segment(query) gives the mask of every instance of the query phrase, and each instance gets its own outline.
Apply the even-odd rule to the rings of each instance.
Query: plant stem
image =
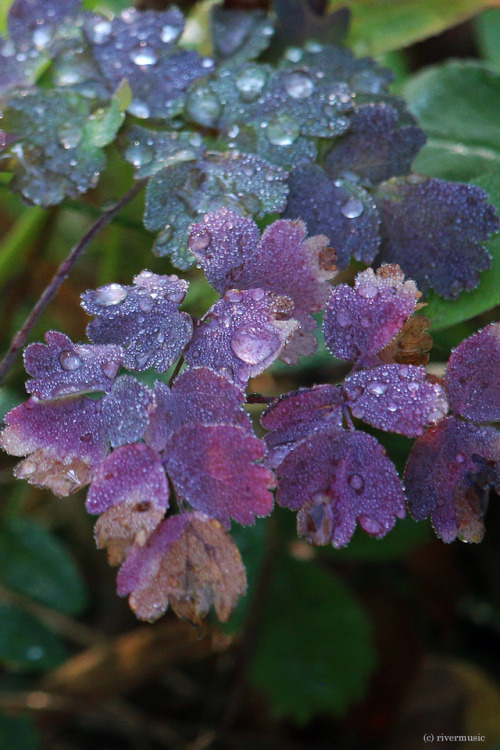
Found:
[[[93,239],[110,223],[117,213],[135,197],[144,186],[145,180],[137,182],[111,209],[103,213],[100,217],[89,229],[63,262],[49,284],[45,289],[37,302],[32,309],[20,330],[14,335],[9,349],[0,364],[0,384],[2,384],[14,361],[18,352],[23,346],[40,316],[58,292],[62,284],[69,274],[76,262],[85,251]]]

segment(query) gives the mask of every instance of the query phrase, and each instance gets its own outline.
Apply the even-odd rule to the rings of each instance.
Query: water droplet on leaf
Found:
[[[173,26],[169,25],[165,25],[162,30],[161,34],[161,38],[162,42],[167,43],[167,44],[172,42],[178,37],[179,33],[179,29]]]
[[[106,307],[118,304],[127,298],[128,292],[124,286],[116,283],[112,283],[97,290],[94,295],[94,301],[98,304]]]
[[[299,135],[300,131],[298,124],[293,118],[287,115],[282,115],[269,124],[266,134],[268,139],[273,145],[282,146],[288,146],[292,145]]]
[[[341,213],[347,218],[351,219],[359,217],[364,211],[364,206],[361,200],[355,198],[351,198],[341,207]]]
[[[142,42],[130,52],[130,57],[131,61],[140,66],[148,66],[156,64],[158,60],[158,54],[155,49]]]
[[[215,94],[206,89],[198,88],[188,94],[186,102],[186,110],[188,114],[193,120],[201,125],[208,127],[213,127],[217,122],[222,110],[221,102]]]
[[[241,98],[245,101],[253,101],[259,96],[266,82],[267,76],[266,72],[257,66],[250,66],[241,72],[236,81],[236,86],[240,93]]]
[[[388,384],[377,381],[368,384],[367,389],[370,394],[377,396],[383,395],[388,389]]]
[[[62,351],[59,356],[59,360],[62,368],[67,371],[74,371],[78,369],[82,366],[82,361],[80,357],[70,351]]]
[[[360,474],[352,474],[348,477],[348,481],[350,485],[356,492],[360,493],[364,489],[365,483],[363,478]]]
[[[79,145],[83,136],[83,131],[81,127],[72,123],[65,123],[58,129],[58,137],[61,144],[65,149],[72,149]]]
[[[280,346],[280,342],[277,336],[271,331],[267,329],[259,329],[253,326],[243,326],[236,330],[231,339],[231,347],[235,355],[244,362],[250,365],[257,365],[278,351]]]
[[[305,99],[311,96],[314,90],[314,84],[310,77],[303,73],[294,72],[288,75],[285,82],[285,88],[287,92],[292,98],[299,99]]]

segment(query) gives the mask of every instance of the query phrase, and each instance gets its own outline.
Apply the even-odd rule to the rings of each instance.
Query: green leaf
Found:
[[[483,63],[471,61],[454,61],[443,65],[432,67],[410,79],[405,86],[403,92],[410,110],[416,117],[428,137],[428,142],[417,157],[412,167],[415,172],[441,178],[462,181],[468,181],[489,171],[500,172],[500,73]]]
[[[428,304],[423,313],[432,320],[431,330],[443,329],[469,319],[489,310],[500,303],[500,234],[496,234],[486,245],[492,257],[492,263],[491,268],[481,274],[481,281],[478,288],[469,292],[463,292],[457,300],[445,300],[432,293],[428,296]],[[480,178],[473,180],[473,184],[484,189],[488,193],[490,202],[500,211],[500,171],[495,174],[491,173],[485,174]]]
[[[432,537],[429,524],[419,523],[408,517],[398,522],[395,527],[386,537],[379,539],[369,536],[358,527],[348,547],[336,551],[331,547],[325,549],[325,553],[333,553],[338,559],[364,561],[368,561],[376,563],[383,563],[402,559],[416,547],[420,546]]]
[[[310,562],[300,562],[288,557],[278,561],[263,610],[263,614],[256,651],[251,667],[251,681],[268,697],[273,713],[278,716],[290,716],[298,723],[306,723],[313,715],[324,712],[340,716],[355,702],[363,697],[369,677],[376,662],[370,636],[370,625],[363,610],[343,584]]]
[[[66,657],[66,650],[59,637],[46,628],[42,623],[30,614],[15,605],[7,604],[0,604],[0,663],[9,668],[21,671],[44,671],[59,665]]]
[[[476,35],[477,42],[482,56],[489,62],[494,65],[500,67],[500,9],[492,9],[481,14],[475,21]]]
[[[64,613],[77,614],[83,610],[86,602],[86,594],[81,578],[73,560],[68,552],[52,534],[34,521],[15,517],[7,520],[0,530],[0,578],[7,587],[33,598]]]
[[[37,733],[33,722],[29,717],[11,716],[0,712],[0,750],[14,750],[40,750],[40,745],[37,737]]]
[[[437,34],[470,18],[485,9],[497,5],[496,0],[448,0],[440,3],[434,0],[343,0],[330,0],[328,6],[330,10],[347,5],[352,13],[351,29],[347,41],[358,55],[377,55],[407,46],[415,42]]]

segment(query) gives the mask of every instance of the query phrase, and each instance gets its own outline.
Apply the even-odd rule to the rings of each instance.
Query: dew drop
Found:
[[[158,60],[158,54],[155,49],[149,46],[144,42],[142,42],[131,51],[129,56],[132,62],[140,66],[148,66],[156,64]]]
[[[314,90],[314,84],[310,77],[303,73],[294,72],[288,75],[285,82],[285,88],[290,97],[297,99],[305,99],[311,96]]]
[[[364,210],[364,206],[361,200],[355,198],[351,198],[341,207],[341,212],[346,218],[353,219],[358,217],[362,214]]]
[[[179,35],[179,29],[173,26],[169,25],[165,25],[161,32],[161,41],[167,44],[173,42]]]
[[[129,146],[125,153],[126,158],[134,167],[138,168],[152,162],[154,155],[153,149],[149,146],[138,141],[136,141]]]
[[[148,295],[143,295],[145,296],[140,296],[138,302],[138,306],[141,311],[145,313],[149,313],[152,309],[155,303],[154,299]]]
[[[350,485],[356,492],[360,492],[364,489],[365,483],[363,478],[360,474],[352,474],[348,477],[348,481]]]
[[[139,369],[145,368],[154,352],[151,349],[141,354],[138,354],[135,359],[136,365]]]
[[[429,413],[427,419],[428,423],[434,423],[440,420],[444,415],[443,411],[437,408],[433,408]]]
[[[217,122],[222,111],[221,102],[215,94],[206,89],[199,88],[190,92],[186,100],[186,110],[191,119],[203,126],[208,127],[213,127]]]
[[[103,19],[96,22],[91,31],[91,41],[96,44],[100,45],[105,43],[109,38],[111,34],[112,28],[111,22],[105,19]]]
[[[397,411],[398,407],[394,402],[390,401],[387,406],[387,409],[388,411],[393,413]]]
[[[63,369],[67,371],[74,371],[79,369],[83,365],[81,358],[77,356],[77,355],[70,351],[62,351],[59,356],[59,361]]]
[[[115,361],[107,361],[102,366],[102,370],[104,374],[107,378],[114,379],[118,371],[120,366],[119,362]]]
[[[210,244],[211,236],[209,232],[204,230],[196,235],[191,237],[189,244],[189,248],[194,252],[199,252],[207,249]]]
[[[26,652],[26,658],[31,661],[37,661],[41,659],[45,654],[45,649],[40,646],[30,646]]]
[[[298,124],[293,118],[288,115],[282,115],[269,124],[266,133],[267,137],[271,144],[279,146],[288,146],[292,145],[299,135],[300,131]]]
[[[96,304],[106,307],[118,304],[127,298],[128,292],[126,288],[120,284],[113,283],[96,290],[93,296]]]
[[[298,63],[302,58],[303,54],[303,50],[298,47],[290,47],[285,51],[284,57],[291,62]]]
[[[72,149],[79,145],[83,136],[83,131],[80,126],[70,123],[64,123],[58,130],[58,137],[61,144],[65,149]]]
[[[336,314],[336,321],[339,326],[345,328],[349,327],[351,324],[351,320],[350,318],[347,314],[340,312]]]
[[[141,119],[147,119],[150,115],[150,111],[149,107],[146,103],[141,101],[135,98],[128,107],[128,111],[133,115]]]
[[[369,534],[373,536],[377,536],[381,535],[384,531],[384,527],[380,523],[369,517],[365,515],[361,515],[358,519],[360,525],[363,530]]]
[[[366,285],[360,286],[357,290],[358,295],[362,296],[364,298],[369,299],[373,299],[377,297],[378,293],[378,289],[373,285]]]
[[[236,85],[241,97],[245,101],[253,101],[259,96],[266,82],[267,76],[266,72],[257,66],[249,66],[240,73],[236,81]]]
[[[33,31],[33,43],[37,49],[42,49],[46,47],[49,43],[51,39],[51,33],[49,29],[43,26],[42,26]]]
[[[465,455],[461,453],[457,453],[457,454],[455,457],[455,461],[460,464],[461,462],[462,464],[465,460]]]
[[[386,392],[388,388],[388,384],[377,381],[375,381],[368,384],[367,389],[368,392],[373,395],[378,396],[382,395]]]
[[[244,326],[237,329],[231,338],[231,348],[234,354],[245,363],[251,365],[256,365],[261,363],[271,356],[279,351],[280,346],[280,342],[278,338],[273,332],[268,329],[259,329],[254,326]]]

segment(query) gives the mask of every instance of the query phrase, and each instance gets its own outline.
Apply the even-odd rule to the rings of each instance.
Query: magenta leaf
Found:
[[[210,283],[222,294],[231,288],[244,289],[260,288],[268,291],[287,295],[295,302],[294,312],[314,313],[324,309],[332,288],[326,281],[336,274],[335,253],[329,247],[327,238],[321,236],[306,238],[306,228],[302,221],[279,220],[267,227],[260,238],[258,228],[253,220],[239,216],[232,210],[224,208],[215,213],[205,215],[203,222],[194,225],[191,229],[189,248],[201,264]]]
[[[269,451],[265,463],[273,469],[283,462],[285,456],[302,440],[317,430],[330,425],[341,427],[343,418],[342,409],[344,401],[340,387],[324,384],[307,389],[303,389],[283,395],[280,399],[269,407],[261,418],[261,425],[270,432],[264,437]]]
[[[111,390],[102,400],[102,417],[107,429],[108,438],[113,448],[129,443],[133,443],[142,439],[149,424],[149,415],[153,406],[154,392],[143,384],[136,380],[133,376],[124,375],[117,378]]]
[[[396,178],[380,185],[375,196],[382,220],[382,237],[381,256],[384,261],[399,263],[406,274],[415,279],[421,291],[425,293],[432,287],[440,295],[447,298],[454,298],[464,289],[474,289],[480,282],[479,272],[490,267],[491,263],[490,257],[483,245],[500,226],[494,207],[487,202],[488,196],[482,189],[474,186],[414,175],[407,177]]]
[[[263,443],[242,427],[222,424],[210,425],[186,424],[175,431],[166,449],[166,467],[178,495],[183,498],[193,507],[220,521],[225,527],[229,527],[231,518],[244,525],[253,525],[256,517],[267,516],[273,509],[273,496],[271,490],[277,485],[272,472],[260,463],[264,456],[265,450]]]
[[[102,514],[96,523],[95,534],[98,548],[107,547],[109,564],[116,565],[121,563],[134,543],[140,546],[144,545],[149,536],[162,520],[168,507],[169,489],[165,471],[158,455],[150,448],[142,443],[123,445],[111,453],[100,466],[89,489],[86,504],[87,512],[94,514]]]
[[[339,177],[353,173],[369,186],[395,176],[408,174],[413,160],[426,141],[425,133],[417,127],[411,115],[405,112],[403,116],[391,105],[382,101],[364,105],[356,109],[350,120],[350,129],[346,134],[337,139],[325,162],[325,168],[328,174],[334,177]]]
[[[451,353],[445,377],[445,385],[452,411],[457,414],[476,422],[500,421],[500,323],[493,323],[465,340]]]
[[[18,456],[27,456],[15,469],[16,477],[27,479],[29,483],[48,488],[57,496],[65,496],[76,491],[90,482],[97,468],[107,454],[106,429],[102,416],[100,402],[84,397],[50,402],[40,402],[35,398],[31,398],[26,402],[10,411],[5,418],[7,425],[1,436],[1,445],[8,453]]]
[[[417,437],[424,434],[424,428],[440,420],[449,411],[444,389],[441,384],[428,379],[425,368],[409,365],[389,364],[356,372],[347,378],[343,387],[352,415],[379,429],[405,435],[409,437]]]
[[[405,281],[399,265],[384,265],[375,272],[371,268],[357,274],[354,288],[342,284],[335,287],[329,301],[324,320],[324,331],[327,347],[335,357],[354,362],[375,354],[387,345],[402,328],[408,317],[414,312],[417,301],[420,295],[414,282],[410,280]]]
[[[337,264],[342,269],[348,266],[352,256],[365,263],[371,263],[377,254],[380,242],[379,229],[380,219],[373,199],[363,188],[349,181],[340,179],[334,180],[329,177],[318,164],[299,167],[292,171],[288,182],[290,190],[285,215],[286,219],[303,219],[310,235],[326,235],[336,252]]]
[[[124,366],[131,370],[143,370],[153,367],[159,372],[165,372],[178,357],[192,336],[192,319],[187,313],[179,312],[178,307],[183,300],[189,284],[175,276],[162,276],[143,270],[134,280],[134,287],[111,283],[82,295],[82,305],[87,312],[97,316],[87,327],[87,335],[93,342],[121,344],[124,348]]]
[[[185,358],[188,365],[206,367],[227,378],[244,390],[249,378],[258,375],[279,357],[284,347],[298,328],[300,323],[289,317],[293,309],[293,304],[289,298],[272,294],[261,289],[254,289],[244,291],[230,290],[212,306],[195,332],[192,340],[186,351]]]
[[[169,604],[178,616],[199,626],[213,605],[220,621],[226,621],[234,610],[239,596],[246,593],[246,573],[239,551],[232,539],[217,521],[202,514],[196,512],[173,516],[162,522],[143,547],[135,545],[118,574],[118,592],[122,597],[130,594],[129,601],[131,608],[140,619],[152,622],[158,619],[166,610]]]
[[[436,533],[445,542],[451,542],[458,537],[465,542],[481,542],[484,532],[483,517],[486,511],[490,487],[500,493],[500,433],[491,427],[480,427],[451,417],[441,421],[415,442],[405,469],[405,481],[410,512],[417,521],[430,516]]]
[[[347,546],[358,523],[371,536],[382,537],[393,528],[396,518],[403,518],[405,514],[404,493],[397,471],[382,447],[375,438],[365,433],[345,430],[334,425],[314,432],[301,442],[286,456],[276,472],[279,480],[277,499],[278,504],[293,510],[300,510],[297,520],[299,533],[313,544],[326,544],[330,542],[336,547]]]
[[[27,347],[24,354],[25,369],[34,378],[27,381],[26,388],[29,393],[41,399],[51,399],[97,391],[109,391],[122,364],[123,352],[120,346],[76,345],[64,334],[50,330],[45,335],[46,344],[38,343],[32,344]]]

